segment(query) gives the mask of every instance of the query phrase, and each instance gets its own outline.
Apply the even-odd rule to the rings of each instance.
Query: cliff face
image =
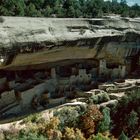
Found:
[[[28,112],[28,110],[44,108],[55,105],[58,105],[65,102],[67,98],[74,98],[78,91],[89,91],[98,88],[105,89],[107,85],[103,86],[101,83],[117,79],[121,80],[129,76],[132,78],[139,78],[140,74],[140,19],[127,19],[115,17],[115,18],[108,17],[100,19],[73,19],[39,18],[8,17],[1,17],[0,20],[0,91],[0,118],[7,116],[10,114]],[[111,93],[125,92],[129,90],[137,90],[139,86],[139,82],[134,79],[134,84],[130,85],[125,83],[126,82],[120,84],[121,88],[115,86],[108,92]],[[77,97],[81,97],[84,95],[80,95]]]
[[[114,18],[109,17],[98,19],[68,19],[46,18],[34,18],[12,17],[1,17],[0,24],[0,48],[1,60],[0,58],[1,65],[0,69],[24,69],[37,68],[36,65],[40,65],[43,69],[47,65],[55,65],[56,62],[61,62],[67,60],[73,60],[73,61],[81,59],[106,59],[107,63],[125,64],[128,59],[135,57],[139,58],[140,50],[140,18],[135,19],[114,17]]]

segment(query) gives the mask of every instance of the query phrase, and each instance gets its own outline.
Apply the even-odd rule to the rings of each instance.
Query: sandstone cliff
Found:
[[[97,19],[73,19],[43,18],[35,18],[13,17],[0,17],[0,44],[1,64],[0,69],[14,69],[21,68],[19,69],[39,68],[35,66],[40,64],[40,67],[45,67],[51,65],[55,65],[55,61],[60,63],[65,60],[69,60],[73,61],[81,59],[105,59],[109,62],[120,64],[124,64],[128,58],[139,57],[140,51],[140,18],[135,19],[115,17],[108,17]]]
[[[107,17],[99,19],[67,19],[45,18],[34,18],[12,17],[1,17],[0,20],[0,92],[0,118],[4,118],[14,114],[21,114],[24,112],[29,112],[32,110],[39,110],[62,104],[66,102],[66,99],[85,96],[89,95],[82,91],[90,91],[99,88],[109,92],[114,103],[116,103],[116,94],[120,93],[118,98],[122,97],[124,93],[131,90],[135,92],[139,88],[139,84],[138,80],[134,80],[134,83],[130,84],[125,82],[124,78],[130,76],[130,78],[139,78],[140,74],[140,19],[134,19],[115,17]],[[115,79],[119,79],[120,84],[103,85],[102,83],[109,81],[114,81]],[[113,103],[108,100],[108,102],[101,104],[101,106],[106,106]],[[94,92],[98,93],[98,90]]]

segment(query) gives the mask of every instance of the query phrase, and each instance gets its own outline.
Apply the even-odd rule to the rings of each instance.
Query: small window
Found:
[[[110,69],[119,68],[119,65],[117,64],[107,64],[107,68]]]

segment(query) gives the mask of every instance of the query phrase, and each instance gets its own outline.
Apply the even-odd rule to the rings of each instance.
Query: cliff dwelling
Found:
[[[0,32],[0,97],[0,117],[4,117],[13,114],[18,114],[34,110],[39,110],[59,105],[64,103],[69,99],[77,98],[79,92],[83,92],[85,93],[94,89],[107,89],[104,87],[111,87],[106,85],[111,84],[117,81],[122,81],[124,88],[114,84],[115,89],[107,90],[110,92],[124,92],[128,90],[138,90],[140,83],[140,19],[122,18],[118,18],[114,19],[110,17],[98,19],[58,19],[54,18],[50,19],[42,18],[32,18],[10,17],[0,17],[4,19],[0,24],[1,31]],[[135,79],[133,83],[132,83],[126,79]]]

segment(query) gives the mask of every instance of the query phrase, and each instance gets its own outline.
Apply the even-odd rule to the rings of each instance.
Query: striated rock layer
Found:
[[[108,92],[113,100],[115,104],[117,99],[121,98],[128,91],[138,92],[139,94],[140,83],[138,79],[140,76],[140,19],[135,19],[114,17],[106,17],[99,19],[67,19],[45,18],[34,18],[12,17],[1,17],[0,20],[0,92],[0,119],[14,115],[36,110],[40,110],[62,104],[71,99],[78,97],[86,97],[90,94],[85,93],[85,91],[91,94],[91,90],[99,88]],[[110,82],[115,80],[117,78],[118,84],[104,85],[102,83],[109,81]],[[128,75],[130,79],[135,78],[133,83],[125,83],[125,79]],[[101,106],[106,106],[113,103],[109,101]]]
[[[124,65],[128,66],[128,71],[134,70],[136,66],[133,66],[133,63],[137,64],[139,63],[140,47],[140,18],[135,19],[115,17],[108,17],[97,19],[76,19],[42,18],[8,17],[0,17],[0,60],[1,64],[0,69],[24,70],[29,69],[37,69],[55,66],[59,64],[60,65],[70,64],[79,61],[90,59],[98,60],[105,59],[107,63],[110,63],[118,65]]]

